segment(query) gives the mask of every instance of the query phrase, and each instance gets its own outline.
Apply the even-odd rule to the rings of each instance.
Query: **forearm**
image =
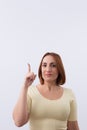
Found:
[[[76,121],[68,121],[68,125],[67,123],[68,129],[66,130],[79,130],[78,122]]]
[[[28,72],[25,78],[23,86],[21,92],[19,96],[19,98],[14,108],[13,113],[13,117],[14,121],[17,126],[22,126],[23,125],[28,121],[29,117],[29,111],[28,113],[29,109],[28,111],[27,100],[27,93],[28,87],[32,84],[35,79],[36,75],[32,72],[31,71],[30,64],[28,64]]]
[[[27,122],[29,117],[28,109],[27,104],[27,88],[24,86],[23,86],[19,96],[19,98],[14,108],[13,113],[13,117],[14,121],[17,126],[21,126]]]

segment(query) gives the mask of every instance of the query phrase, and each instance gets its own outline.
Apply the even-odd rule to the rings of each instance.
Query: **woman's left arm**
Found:
[[[75,95],[71,89],[71,97],[70,108],[70,112],[69,117],[67,123],[67,130],[80,130],[79,127],[78,123],[78,119],[77,116],[78,118],[77,111],[77,103]]]

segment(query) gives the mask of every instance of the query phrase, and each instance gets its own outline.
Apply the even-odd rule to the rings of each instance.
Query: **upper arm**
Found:
[[[27,105],[28,113],[30,114],[32,102],[32,100],[30,96],[29,91],[27,93]]]
[[[77,103],[76,98],[73,92],[71,90],[71,96],[70,107],[70,111],[68,121],[76,121],[77,119]]]
[[[79,130],[79,128],[77,118],[77,103],[76,98],[73,92],[71,90],[71,99],[72,99],[70,103],[70,112],[67,124],[67,130]]]

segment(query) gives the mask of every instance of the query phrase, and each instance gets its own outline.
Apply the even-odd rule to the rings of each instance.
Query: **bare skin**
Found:
[[[37,88],[41,95],[50,100],[56,100],[60,98],[61,98],[61,97],[63,94],[63,88],[61,87],[56,86],[50,89],[48,86],[46,89],[43,88],[47,86],[41,85],[43,86],[39,85],[38,84]]]

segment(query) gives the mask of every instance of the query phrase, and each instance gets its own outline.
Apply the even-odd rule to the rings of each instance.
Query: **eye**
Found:
[[[42,64],[42,67],[46,67],[47,65],[46,64]]]
[[[56,64],[53,64],[50,66],[55,67],[56,67]]]

